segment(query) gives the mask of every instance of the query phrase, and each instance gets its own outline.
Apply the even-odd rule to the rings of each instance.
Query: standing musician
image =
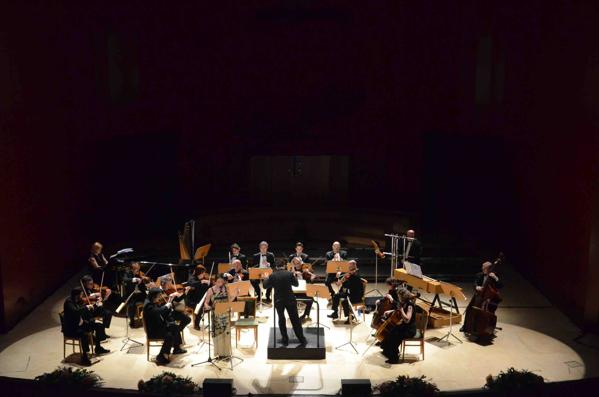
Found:
[[[327,252],[325,256],[327,261],[344,261],[347,257],[347,251],[341,250],[341,246],[340,242],[336,241],[332,245],[332,250]],[[328,273],[324,284],[328,287],[331,296],[335,296],[335,292],[332,287],[332,284],[337,281],[337,275],[334,273]]]
[[[243,268],[241,260],[235,259],[231,262],[232,268],[228,272],[223,274],[224,279],[229,282],[234,282],[241,281],[249,279],[249,272]]]
[[[403,287],[397,290],[399,300],[397,309],[391,310],[385,312],[385,318],[389,318],[395,313],[399,314],[399,323],[392,327],[380,345],[383,350],[383,354],[387,357],[386,363],[395,364],[399,364],[399,347],[404,339],[412,337],[416,334],[414,295],[407,289]]]
[[[195,308],[199,303],[211,285],[210,277],[203,265],[197,265],[186,283],[185,305],[191,308]],[[200,328],[199,323],[204,312],[200,309],[200,313],[194,317],[194,329],[199,330]]]
[[[304,248],[304,246],[302,242],[297,242],[295,246],[295,253],[289,255],[288,262],[293,264],[293,260],[296,256],[297,257],[301,259],[302,263],[308,263],[310,262],[309,257],[306,253],[303,252]]]
[[[172,316],[174,312],[172,308],[172,296],[166,298],[161,288],[150,288],[147,298],[144,305],[143,314],[148,338],[164,339],[164,341],[159,354],[155,357],[157,365],[163,365],[169,363],[168,355],[173,348],[173,354],[183,354],[187,352],[182,348],[181,329]]]
[[[106,329],[110,328],[111,321],[113,314],[109,309],[105,307],[103,303],[109,298],[111,291],[109,288],[99,286],[95,284],[93,279],[90,275],[85,275],[80,280],[80,284],[84,290],[86,304],[94,304],[94,309],[92,312],[93,317],[101,317],[103,324]],[[103,295],[102,289],[104,289],[104,297]],[[109,337],[111,336],[107,335],[105,336]]]
[[[226,357],[231,357],[230,316],[228,312],[217,314],[215,309],[217,303],[225,303],[230,301],[227,290],[225,286],[225,275],[219,275],[216,279],[214,285],[208,289],[204,305],[204,310],[210,312],[211,322],[212,342],[213,340],[215,358]],[[237,262],[242,263],[238,260]]]
[[[246,255],[245,255],[240,252],[240,248],[239,244],[235,243],[231,245],[229,255],[229,262],[231,263],[236,259],[240,260],[242,264],[243,268],[247,268],[247,259]]]
[[[64,304],[64,316],[62,332],[67,337],[79,338],[81,345],[81,365],[89,366],[91,363],[88,354],[89,350],[89,339],[86,333],[91,332],[95,343],[95,351],[96,355],[109,353],[109,350],[103,348],[100,344],[101,341],[106,339],[104,327],[103,325],[94,321],[93,315],[94,305],[89,304],[85,305],[83,301],[83,291],[81,287],[76,287],[71,290],[70,296],[65,299]]]
[[[265,288],[274,288],[275,294],[275,302],[274,306],[278,317],[278,324],[282,337],[281,342],[284,346],[288,346],[289,342],[286,325],[285,310],[288,314],[295,334],[300,342],[300,346],[307,346],[307,341],[304,335],[300,320],[298,315],[296,298],[291,287],[300,285],[297,279],[293,273],[285,269],[284,265],[279,264],[274,272],[269,276],[263,273],[262,277]]]
[[[173,283],[172,273],[161,276],[159,280],[161,291],[169,297],[169,301],[173,309],[170,317],[179,324],[179,330],[182,331],[191,321],[191,320],[184,310],[184,292],[178,290],[177,285]]]
[[[125,296],[130,297],[127,306],[127,313],[129,321],[129,325],[131,328],[135,328],[139,327],[135,323],[136,305],[145,301],[147,292],[147,284],[151,282],[150,278],[145,276],[145,275],[140,269],[140,262],[132,262],[129,269],[126,272],[123,277],[123,281],[125,289]]]
[[[100,284],[102,279],[103,274],[108,271],[108,265],[109,263],[103,253],[103,245],[99,242],[94,242],[91,247],[90,252],[88,259],[88,263],[93,280],[96,284]],[[110,283],[109,274],[104,274],[104,280],[106,283]]]
[[[358,272],[357,264],[355,260],[351,260],[349,263],[349,271],[342,276],[340,272],[337,273],[338,279],[336,283],[340,288],[339,292],[334,295],[332,306],[333,312],[328,317],[336,320],[339,317],[338,312],[338,307],[341,300],[343,297],[342,305],[344,313],[347,318],[344,324],[349,324],[351,320],[350,303],[349,301],[354,302],[360,302],[364,294],[364,287]]]
[[[313,283],[316,277],[316,275],[310,271],[308,269],[299,256],[295,256],[291,261],[293,268],[292,270],[298,280],[304,280],[308,283]],[[304,300],[305,306],[304,312],[300,318],[300,321],[303,322],[310,318],[310,314],[313,303],[313,300],[306,295],[306,293],[295,294],[299,298],[304,298],[307,300]]]
[[[464,332],[472,322],[472,312],[471,307],[475,307],[482,308],[486,304],[485,310],[494,313],[499,303],[495,301],[485,302],[481,293],[483,292],[483,286],[487,283],[496,290],[502,289],[503,284],[495,272],[491,271],[493,264],[487,260],[481,267],[481,272],[477,273],[475,277],[475,281],[474,285],[475,289],[474,294],[466,309],[465,314],[464,323],[459,331]]]
[[[404,244],[399,247],[402,250],[401,255],[401,260],[400,264],[406,261],[414,264],[421,265],[422,246],[420,240],[416,239],[414,230],[411,229],[406,232],[406,238],[403,240]]]
[[[265,240],[259,243],[259,252],[253,255],[253,263],[254,267],[259,268],[274,268],[275,262],[275,257],[273,253],[268,251],[268,244]],[[251,283],[254,289],[259,300],[261,297],[260,280],[251,280]],[[271,303],[272,288],[267,288],[266,293],[266,299],[263,301],[269,304]]]

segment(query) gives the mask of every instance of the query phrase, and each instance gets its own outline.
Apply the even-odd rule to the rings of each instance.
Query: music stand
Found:
[[[120,350],[121,351],[130,343],[132,343],[138,346],[143,346],[144,344],[129,337],[129,319],[128,314],[126,317],[125,315],[126,325],[126,333],[125,337],[123,341],[123,344]],[[124,307],[126,307],[129,301],[134,294],[140,291],[133,291],[127,298],[124,302],[123,301],[115,311],[117,314],[121,314],[120,313]]]
[[[208,318],[208,323],[209,329],[208,336],[209,334],[208,343],[208,358],[204,361],[192,364],[191,367],[193,367],[208,363],[213,366],[217,368],[220,372],[222,370],[214,361],[211,355],[211,350],[210,346],[212,345],[211,340],[212,328],[211,323],[212,325],[211,319],[212,315],[213,314],[209,313]],[[196,305],[196,310],[198,310],[198,308]],[[203,300],[206,297],[204,296]]]
[[[360,354],[353,343],[353,330],[354,326],[359,324],[361,322],[359,322],[355,324],[351,320],[351,318],[352,314],[357,321],[357,317],[358,318],[353,306],[349,297],[348,297],[344,299],[348,300],[350,311],[349,319],[350,331],[349,341],[337,347],[336,348],[336,349],[340,349],[344,346],[349,345],[353,348],[356,354]]]
[[[372,289],[368,291],[364,294],[365,296],[372,292],[376,292],[382,297],[384,296],[378,288],[376,288],[376,287],[378,284],[378,260],[379,256],[373,251],[375,255],[375,283],[375,288]]]
[[[208,291],[206,291],[203,296],[199,303],[196,306],[194,310],[194,315],[197,316],[202,312],[202,317],[200,321],[202,323],[204,323],[204,314],[205,314],[202,310],[203,306],[204,306]],[[204,333],[205,327],[201,325],[200,326],[202,334],[201,337],[201,342],[198,343],[199,348],[198,349],[198,353],[200,349],[201,350],[202,345],[206,343],[205,340],[205,335]]]
[[[196,251],[194,255],[194,261],[201,261],[202,264],[204,264],[205,257],[207,256],[210,250],[211,246],[211,244],[205,244],[207,245],[200,246]]]
[[[323,298],[328,300],[331,296],[329,291],[326,285],[322,284],[306,284],[306,296],[314,298],[314,302],[316,303],[317,309],[317,325],[316,323],[317,331],[317,347],[319,347],[319,334],[318,329],[321,325],[330,330],[330,328],[324,324],[320,324],[320,309],[319,305],[318,298]]]
[[[264,289],[262,281],[262,275],[265,274],[269,277],[273,272],[272,268],[249,268],[249,279],[252,280],[260,280],[258,281],[262,283],[262,289]],[[259,312],[262,313],[262,306],[263,304],[262,299],[262,295],[260,292],[259,301]]]
[[[228,273],[227,272],[233,267],[231,263],[219,263],[217,264],[217,268],[218,274]]]
[[[454,337],[461,345],[464,342],[452,332],[453,326],[452,320],[453,316],[453,305],[448,305],[450,306],[449,315],[449,329],[446,335],[439,339],[439,341],[446,340],[448,345],[450,344],[450,337]],[[441,288],[445,294],[449,295],[453,299],[455,299],[455,295],[453,290],[443,283],[441,283]]]
[[[228,313],[229,317],[229,323],[231,320],[231,314],[234,312],[239,314],[245,311],[245,302],[233,302],[217,302],[215,306],[215,314],[217,315],[221,314]],[[231,370],[233,370],[234,366],[233,360],[236,359],[240,360],[239,364],[245,360],[240,357],[236,356],[232,354],[233,348],[231,338],[231,334],[229,334],[230,350],[230,355],[222,358],[222,360],[230,360]],[[238,283],[243,283],[242,281]],[[237,284],[236,282],[232,284]]]

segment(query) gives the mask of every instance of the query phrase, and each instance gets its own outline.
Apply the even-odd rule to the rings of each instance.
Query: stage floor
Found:
[[[185,331],[188,354],[177,357],[169,366],[161,367],[146,361],[146,346],[120,351],[125,333],[125,318],[115,318],[108,332],[112,337],[104,346],[113,351],[89,368],[103,377],[106,387],[136,389],[138,381],[167,370],[186,376],[200,383],[207,377],[233,378],[238,394],[259,393],[279,394],[286,393],[333,395],[339,391],[341,378],[369,378],[374,385],[402,374],[414,376],[426,375],[443,390],[479,388],[484,384],[486,376],[513,367],[531,370],[543,376],[548,381],[572,380],[599,375],[599,357],[596,340],[583,338],[581,343],[573,341],[580,333],[579,329],[516,272],[506,268],[502,276],[507,287],[503,290],[504,300],[498,311],[498,326],[502,327],[492,345],[482,346],[465,340],[455,326],[454,331],[464,342],[459,344],[453,337],[450,344],[435,341],[446,333],[447,329],[429,329],[426,335],[425,360],[415,361],[418,348],[408,348],[405,363],[397,365],[388,365],[377,346],[366,351],[370,342],[370,315],[353,329],[353,338],[358,354],[348,345],[339,350],[335,348],[349,341],[349,328],[341,322],[333,324],[327,317],[326,302],[321,303],[321,321],[331,329],[326,329],[327,356],[325,360],[311,361],[267,360],[266,355],[269,328],[272,324],[272,309],[259,313],[265,320],[259,327],[259,348],[247,347],[253,343],[253,332],[243,330],[240,347],[233,352],[244,360],[231,371],[226,362],[221,363],[222,371],[207,365],[192,368],[190,364],[206,360],[208,347],[198,345],[201,333],[190,328]],[[62,364],[62,339],[58,315],[62,308],[63,300],[72,284],[68,284],[56,292],[10,332],[0,337],[0,375],[21,378],[33,378]],[[134,329],[129,336],[145,343],[143,329]],[[470,295],[471,283],[464,286],[464,290]],[[151,348],[152,357],[158,352],[159,348]],[[460,303],[461,309],[467,305],[465,301]],[[316,314],[314,310],[311,317],[316,321]]]

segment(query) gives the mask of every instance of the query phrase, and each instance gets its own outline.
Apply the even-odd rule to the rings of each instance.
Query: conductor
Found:
[[[297,309],[297,302],[292,290],[292,286],[298,286],[299,284],[297,279],[293,273],[287,270],[279,264],[274,272],[269,276],[263,273],[263,284],[265,288],[274,288],[274,305],[278,318],[279,327],[282,337],[281,344],[288,347],[289,341],[286,325],[285,311],[286,309],[292,324],[295,335],[300,342],[300,346],[307,346],[307,341],[303,332]]]

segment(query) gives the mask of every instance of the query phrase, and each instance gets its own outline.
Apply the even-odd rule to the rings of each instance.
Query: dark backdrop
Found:
[[[0,259],[5,327],[10,327],[84,262],[90,241],[169,236],[185,220],[212,209],[285,205],[285,200],[255,202],[251,196],[250,160],[257,156],[337,156],[348,159],[346,169],[348,188],[344,206],[419,212],[422,233],[432,238],[449,237],[476,241],[475,246],[502,247],[529,278],[580,322],[586,301],[592,204],[593,167],[596,163],[599,78],[596,42],[597,8],[588,2],[433,2],[371,2],[365,5],[331,1],[307,2],[258,1],[166,4],[139,2],[64,2],[59,5],[30,4],[6,9],[0,30],[2,183]],[[327,200],[309,205],[332,205]]]

